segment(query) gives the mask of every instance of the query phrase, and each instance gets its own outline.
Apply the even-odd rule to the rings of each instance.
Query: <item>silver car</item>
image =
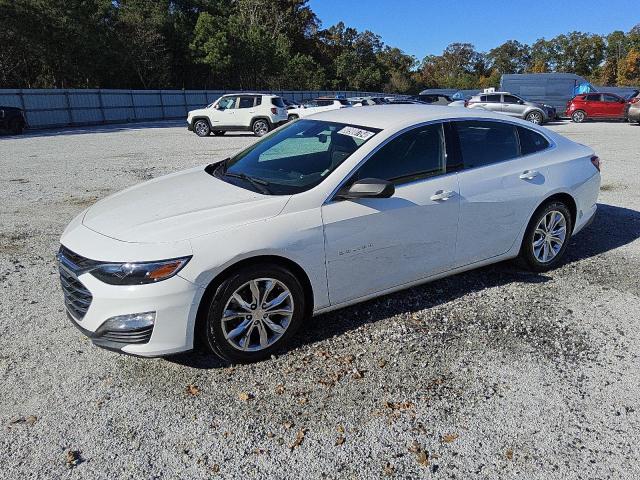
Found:
[[[532,102],[527,101],[519,97],[508,92],[492,92],[490,93],[483,93],[472,96],[466,103],[467,108],[477,108],[505,114],[523,119],[539,125],[544,123],[555,117],[555,110],[553,107]]]

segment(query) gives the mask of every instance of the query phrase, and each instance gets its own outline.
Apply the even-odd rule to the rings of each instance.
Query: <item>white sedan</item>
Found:
[[[571,238],[593,219],[600,185],[599,160],[591,149],[531,123],[488,112],[417,105],[387,105],[358,109],[342,109],[291,122],[231,158],[151,180],[101,200],[74,219],[62,236],[58,257],[66,308],[71,320],[99,346],[140,356],[157,356],[188,350],[198,343],[233,363],[260,360],[285,346],[295,332],[315,315],[473,268],[518,257],[533,271],[543,271],[559,265]]]
[[[288,120],[291,121],[300,118],[304,118],[314,114],[344,108],[351,107],[351,103],[347,100],[342,98],[319,98],[312,101],[307,102],[297,108],[292,108],[287,110]]]

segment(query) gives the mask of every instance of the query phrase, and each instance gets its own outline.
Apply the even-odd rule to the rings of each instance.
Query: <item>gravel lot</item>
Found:
[[[556,124],[549,127],[596,149],[604,163],[600,211],[593,225],[573,239],[564,266],[544,275],[522,273],[511,264],[502,264],[457,276],[312,319],[291,350],[260,364],[234,367],[195,353],[166,359],[143,359],[119,355],[95,348],[66,320],[54,257],[62,229],[81,210],[102,196],[144,180],[225,156],[255,140],[246,134],[199,138],[187,131],[182,122],[128,125],[38,132],[0,139],[0,470],[5,478],[111,478],[371,478],[640,479],[640,174],[640,127],[621,123]]]

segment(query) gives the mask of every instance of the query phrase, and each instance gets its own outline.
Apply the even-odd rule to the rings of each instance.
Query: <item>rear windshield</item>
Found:
[[[275,106],[282,108],[286,107],[285,106],[283,99],[280,97],[274,97],[271,99],[271,103]]]

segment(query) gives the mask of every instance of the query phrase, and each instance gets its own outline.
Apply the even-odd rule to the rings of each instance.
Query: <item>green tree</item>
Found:
[[[489,51],[487,55],[488,62],[491,69],[502,74],[524,73],[529,66],[531,59],[531,50],[529,46],[513,40],[509,40],[501,45]]]

